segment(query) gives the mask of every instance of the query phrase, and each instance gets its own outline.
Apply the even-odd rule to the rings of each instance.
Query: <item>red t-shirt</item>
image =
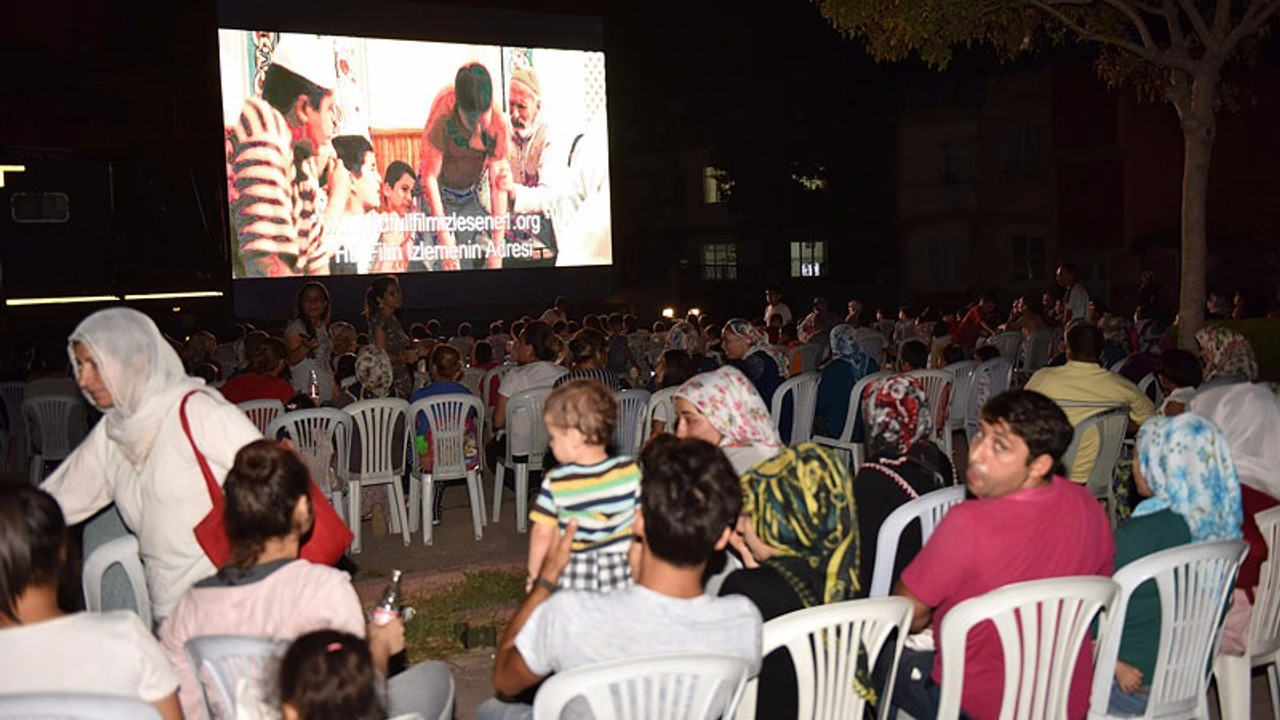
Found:
[[[982,329],[982,315],[980,305],[975,305],[963,317],[955,329],[953,336],[953,344],[971,351],[975,346]]]
[[[219,389],[227,400],[234,403],[260,399],[277,399],[286,404],[290,402],[298,392],[283,378],[266,373],[247,372],[231,378]]]
[[[1018,491],[999,498],[968,500],[950,510],[917,556],[901,575],[902,583],[924,604],[934,608],[933,627],[941,628],[949,611],[958,603],[1015,582],[1074,575],[1112,576],[1115,550],[1112,532],[1102,507],[1085,488],[1056,476],[1048,486]],[[969,634],[962,699],[963,712],[975,720],[997,720],[1000,714],[1004,672],[1003,653],[993,625],[984,622]],[[1088,642],[1081,647],[1073,677],[1068,703],[1069,719],[1078,720],[1087,714],[1093,669]],[[942,682],[942,652],[935,657],[932,679]]]

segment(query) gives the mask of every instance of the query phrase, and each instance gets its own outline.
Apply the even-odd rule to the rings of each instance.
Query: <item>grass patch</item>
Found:
[[[443,660],[465,651],[459,628],[468,624],[473,626],[494,625],[500,632],[507,622],[510,611],[524,598],[524,573],[486,570],[466,573],[462,581],[428,595],[411,595],[406,597],[405,604],[413,607],[417,614],[406,626],[406,641],[409,663],[415,663],[428,659]]]

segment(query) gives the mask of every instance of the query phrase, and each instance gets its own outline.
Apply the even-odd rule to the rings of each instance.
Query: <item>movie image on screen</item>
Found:
[[[610,265],[612,260],[604,53],[592,51],[414,41],[221,28],[219,38],[233,277],[238,278]]]

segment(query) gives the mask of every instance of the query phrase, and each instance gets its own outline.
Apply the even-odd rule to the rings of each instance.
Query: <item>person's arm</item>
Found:
[[[444,219],[444,209],[439,187],[439,176],[443,166],[443,153],[430,142],[429,131],[432,122],[429,120],[422,136],[422,148],[419,165],[419,177],[430,215],[440,222]],[[456,242],[453,233],[446,229],[441,223],[437,234],[440,246],[455,246]],[[441,266],[446,270],[458,270],[459,266],[457,259],[444,258]]]
[[[419,358],[417,351],[410,349],[396,354],[392,354],[388,347],[388,336],[385,330],[381,327],[375,324],[373,328],[373,340],[375,345],[387,352],[390,360],[393,364],[411,364],[416,362]]]
[[[399,616],[382,625],[369,623],[367,627],[367,639],[374,667],[381,673],[383,677],[388,677],[389,658],[405,649],[405,635],[403,621]]]
[[[99,422],[81,443],[39,487],[54,497],[62,509],[68,525],[76,524],[88,518],[113,501],[106,468],[107,438],[105,432],[105,422]]]
[[[529,547],[527,563],[528,575],[525,586],[525,593],[530,592],[544,560],[556,538],[557,525],[547,522],[533,522],[530,531]]]
[[[311,351],[319,345],[317,338],[305,337],[296,330],[286,329],[282,338],[287,350],[286,361],[291,367],[308,356]]]
[[[492,419],[492,429],[498,430],[506,428],[506,421],[505,414],[508,398],[499,391],[496,395]]]
[[[531,671],[515,645],[516,638],[529,619],[534,610],[551,596],[551,590],[546,586],[557,587],[561,575],[569,560],[573,538],[578,526],[577,520],[573,520],[552,546],[539,570],[536,584],[521,604],[504,632],[498,647],[492,678],[495,689],[501,694],[514,697],[543,679]]]
[[[918,599],[900,580],[894,588],[894,594],[909,600],[912,605],[912,617],[910,631],[914,633],[921,632],[931,624],[933,609]]]
[[[184,720],[184,716],[178,698],[177,691],[167,696],[151,703],[156,709],[164,720]]]

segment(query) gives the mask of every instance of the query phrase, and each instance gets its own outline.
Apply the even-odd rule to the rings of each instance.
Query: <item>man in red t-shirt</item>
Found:
[[[985,323],[984,314],[991,312],[995,306],[993,299],[988,295],[984,294],[979,298],[978,302],[969,309],[960,321],[954,334],[953,344],[972,352],[979,337],[984,331],[988,334],[994,334],[994,330]]]
[[[973,497],[952,509],[904,572],[895,592],[913,602],[912,632],[941,627],[948,612],[960,602],[1015,582],[1075,575],[1111,575],[1115,551],[1113,537],[1104,510],[1085,488],[1052,473],[1072,437],[1072,428],[1061,408],[1042,394],[1021,390],[999,394],[983,406],[978,433],[970,451],[965,485]],[[1000,716],[1005,662],[996,632],[989,623],[972,630],[967,644],[962,699],[963,713],[974,720],[995,720]],[[936,717],[939,684],[944,672],[939,654],[906,650],[903,655],[894,692],[894,703],[915,717]],[[1086,716],[1093,668],[1087,642],[1080,650],[1068,697],[1068,719],[1080,720]]]

